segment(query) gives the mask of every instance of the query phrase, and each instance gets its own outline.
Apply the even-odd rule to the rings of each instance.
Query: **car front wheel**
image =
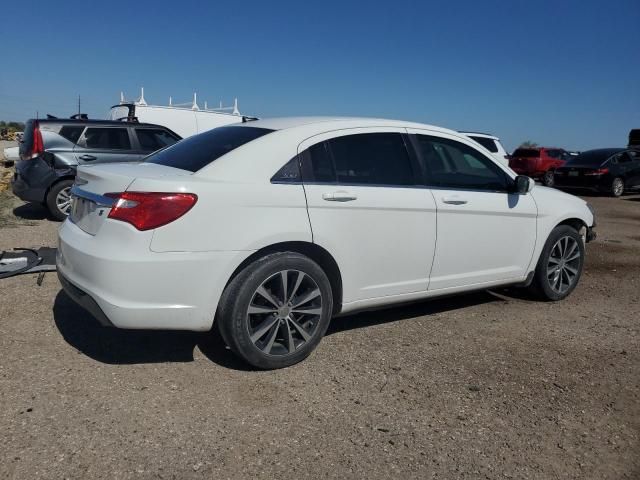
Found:
[[[540,257],[534,274],[534,278],[531,288],[541,297],[546,300],[555,301],[566,298],[576,287],[582,274],[585,254],[584,243],[578,231],[568,225],[561,225],[554,228],[547,240]]]
[[[231,281],[222,296],[216,320],[223,339],[234,352],[250,364],[261,369],[273,369],[286,367],[302,361],[313,351],[323,337],[330,322],[333,306],[332,292],[329,280],[320,266],[306,256],[291,251],[268,255],[250,264]]]

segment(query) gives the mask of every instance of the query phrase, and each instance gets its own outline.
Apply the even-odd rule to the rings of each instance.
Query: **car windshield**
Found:
[[[273,131],[269,129],[252,127],[228,126],[214,129],[185,139],[169,147],[163,149],[146,157],[145,162],[153,163],[195,172],[201,169],[217,159],[233,150]]]
[[[570,159],[564,166],[585,166],[596,167],[601,165],[609,158],[616,153],[623,150],[611,150],[608,149],[604,150],[595,150],[584,152],[577,156]]]
[[[514,157],[523,157],[527,158],[534,157],[539,157],[540,155],[540,151],[536,149],[528,149],[518,148],[513,154]]]

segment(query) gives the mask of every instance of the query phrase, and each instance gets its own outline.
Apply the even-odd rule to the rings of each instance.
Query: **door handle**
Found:
[[[356,200],[357,196],[348,192],[344,191],[338,191],[331,193],[324,193],[322,196],[323,199],[327,201],[331,201],[344,202]]]
[[[445,197],[441,200],[446,204],[457,205],[463,205],[468,203],[469,202],[465,199],[458,197]]]
[[[90,155],[87,154],[79,156],[79,159],[87,161],[92,161],[96,159],[97,157]]]

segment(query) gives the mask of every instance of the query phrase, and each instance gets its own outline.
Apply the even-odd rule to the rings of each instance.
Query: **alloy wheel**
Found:
[[[71,196],[70,192],[72,187],[62,188],[58,193],[56,197],[56,206],[59,211],[65,215],[69,215],[71,207]]]
[[[614,196],[618,196],[622,195],[624,189],[624,185],[623,181],[619,178],[617,178],[613,180],[612,189]]]
[[[551,250],[548,261],[547,270],[547,276],[551,289],[557,293],[563,294],[569,290],[574,284],[578,277],[581,259],[581,253],[578,242],[575,238],[568,236],[563,236],[556,242]]]
[[[543,180],[544,185],[548,187],[552,187],[554,184],[554,173],[552,170],[548,170],[544,175]]]
[[[315,280],[305,273],[297,270],[283,270],[272,275],[263,282],[256,290],[253,295],[247,311],[247,325],[251,341],[259,350],[268,355],[282,356],[292,354],[311,339],[315,334],[323,312],[323,304],[322,293]]]

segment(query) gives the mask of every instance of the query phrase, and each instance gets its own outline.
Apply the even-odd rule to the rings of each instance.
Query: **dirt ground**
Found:
[[[0,280],[0,478],[139,478],[143,479],[226,478],[460,478],[605,479],[640,478],[640,194],[621,198],[589,197],[597,212],[599,239],[587,247],[586,269],[578,289],[563,303],[537,303],[515,291],[482,292],[336,319],[316,352],[302,364],[275,372],[250,371],[227,350],[216,336],[190,333],[120,331],[102,328],[62,292],[56,276],[49,273],[38,288],[35,274]],[[0,192],[0,250],[20,246],[55,246],[57,224],[47,219],[41,207],[24,204]]]

